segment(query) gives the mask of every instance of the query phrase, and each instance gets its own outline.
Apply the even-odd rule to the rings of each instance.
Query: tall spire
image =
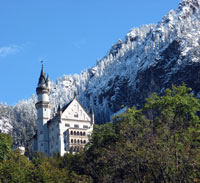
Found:
[[[41,84],[45,84],[46,80],[46,75],[44,71],[43,65],[43,61],[41,61],[42,65],[41,72],[39,80],[38,85]]]

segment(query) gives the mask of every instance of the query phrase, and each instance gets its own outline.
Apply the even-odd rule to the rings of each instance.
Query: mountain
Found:
[[[74,97],[74,92],[78,93],[78,98],[83,105],[89,110],[90,107],[93,107],[95,114],[95,121],[98,123],[104,123],[110,120],[110,116],[125,107],[130,107],[134,105],[140,107],[144,102],[146,97],[155,92],[162,94],[165,88],[171,87],[172,84],[179,85],[185,82],[187,86],[192,88],[195,95],[200,97],[200,18],[200,0],[183,0],[179,5],[177,10],[172,10],[155,25],[146,25],[138,28],[134,28],[128,32],[124,39],[119,41],[113,45],[106,55],[102,59],[98,60],[95,66],[86,70],[79,74],[71,75],[64,75],[55,82],[51,82],[50,100],[52,107],[52,111],[55,112],[59,104],[63,105],[69,102]],[[35,128],[36,111],[34,105],[36,101],[35,95],[30,100],[24,101],[20,101],[17,105],[12,107],[0,105],[0,112],[6,108],[11,112],[6,116],[0,119],[2,124],[2,120],[7,124],[11,124],[10,132],[14,138],[16,144],[26,144],[30,140]]]
[[[58,80],[54,86],[57,90],[52,90],[52,95],[55,100],[60,100],[55,102],[64,103],[65,99],[73,97],[73,93],[76,89],[79,94],[79,98],[82,103],[88,107],[93,105],[96,116],[96,122],[101,123],[109,120],[111,114],[119,110],[124,106],[140,106],[149,95],[153,92],[161,93],[166,88],[174,84],[178,85],[184,82],[189,86],[193,88],[196,95],[199,95],[199,57],[200,51],[199,47],[200,41],[200,13],[200,0],[183,0],[179,5],[178,10],[172,10],[156,25],[146,25],[139,28],[132,29],[126,36],[124,40],[119,40],[102,59],[97,62],[96,66],[89,69],[83,72],[79,75],[69,76],[64,76]]]

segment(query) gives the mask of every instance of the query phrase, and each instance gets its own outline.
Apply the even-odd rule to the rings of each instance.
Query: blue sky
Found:
[[[16,0],[0,0],[0,79],[0,102],[7,103],[14,106],[19,100],[29,98],[35,91],[41,67],[40,60],[44,60],[45,71],[50,75],[50,79],[54,81],[64,74],[70,74],[79,73],[87,68],[95,65],[97,60],[101,58],[108,52],[112,45],[120,39],[124,38],[126,34],[131,28],[140,26],[145,24],[156,23],[172,9],[176,9],[180,0]]]

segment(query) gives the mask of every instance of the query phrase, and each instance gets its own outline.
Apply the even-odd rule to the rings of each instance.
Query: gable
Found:
[[[76,97],[65,109],[62,114],[62,119],[69,119],[76,120],[91,121],[91,117],[89,116],[85,110],[77,100]]]

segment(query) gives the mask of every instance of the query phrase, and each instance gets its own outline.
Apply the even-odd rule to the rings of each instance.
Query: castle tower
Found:
[[[38,146],[37,148],[39,152],[42,152],[46,154],[47,155],[49,154],[49,150],[48,143],[49,145],[47,121],[50,119],[50,113],[49,94],[49,80],[48,76],[46,79],[46,75],[43,68],[43,64],[42,66],[41,72],[40,76],[37,88],[36,87],[36,91],[38,98],[38,100],[36,104],[37,114],[37,140]]]

